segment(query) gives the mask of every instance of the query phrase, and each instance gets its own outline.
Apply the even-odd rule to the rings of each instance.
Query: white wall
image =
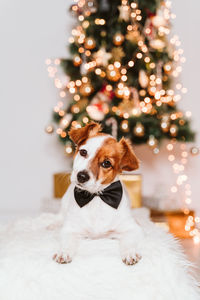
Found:
[[[1,44],[0,48],[1,58],[0,70],[1,86],[0,92],[1,98],[0,134],[1,138],[0,159],[0,212],[17,211],[30,213],[39,209],[41,201],[44,197],[52,195],[52,173],[67,169],[69,164],[62,154],[63,150],[54,137],[49,136],[44,133],[44,127],[49,122],[51,111],[57,99],[57,92],[48,76],[44,62],[47,57],[61,57],[66,55],[66,46],[71,20],[66,14],[66,9],[72,1],[66,0],[52,1],[0,0],[0,28]],[[199,17],[200,1],[194,0],[189,2],[185,0],[173,0],[173,6],[177,17],[174,30],[180,35],[187,59],[183,75],[183,81],[190,91],[182,102],[180,107],[190,109],[193,113],[193,123],[194,129],[199,130],[200,126],[199,115],[199,74],[200,64],[199,60],[200,46],[200,38],[198,32],[200,28],[200,21]],[[166,157],[165,150],[161,151],[161,155],[155,157],[143,147],[138,147],[136,151],[143,162],[142,168],[144,180],[144,194],[152,194],[163,177],[164,182],[168,182],[170,176],[168,163],[164,162]],[[193,190],[193,198],[197,206],[199,196],[198,185],[199,181],[198,174],[200,167],[200,157],[191,159],[192,172],[190,170]],[[199,135],[197,145],[200,145]]]
[[[1,139],[0,172],[0,210],[13,210],[34,211],[39,209],[41,198],[52,194],[52,174],[59,169],[62,165],[67,164],[62,157],[62,150],[53,138],[51,138],[44,133],[44,128],[49,121],[52,108],[56,101],[57,92],[48,77],[45,62],[46,57],[58,57],[66,55],[66,43],[67,21],[66,12],[67,2],[63,0],[53,1],[1,0],[0,19],[1,45],[0,49],[1,57],[0,71],[1,77],[1,114],[0,121]]]

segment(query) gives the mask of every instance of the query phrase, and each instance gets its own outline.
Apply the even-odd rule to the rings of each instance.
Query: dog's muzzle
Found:
[[[82,171],[78,172],[77,177],[77,179],[79,183],[83,183],[87,182],[90,178],[90,177],[87,171],[83,170],[85,171]]]

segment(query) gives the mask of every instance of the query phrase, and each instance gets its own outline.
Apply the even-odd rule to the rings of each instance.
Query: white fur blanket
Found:
[[[139,263],[133,266],[127,266],[122,263],[119,252],[118,242],[115,240],[104,239],[98,240],[87,240],[83,241],[78,251],[78,255],[74,259],[71,264],[59,265],[52,260],[52,256],[57,248],[57,230],[51,231],[45,228],[55,219],[55,215],[51,214],[44,214],[37,218],[33,219],[25,219],[8,226],[0,227],[0,300],[36,300],[200,300],[200,295],[195,281],[188,272],[189,265],[184,256],[177,241],[150,222],[147,218],[141,222],[140,214],[137,211],[136,216],[142,225],[146,234],[146,238],[139,246],[140,252],[142,259]]]

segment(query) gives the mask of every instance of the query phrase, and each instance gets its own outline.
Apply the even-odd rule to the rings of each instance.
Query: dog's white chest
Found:
[[[89,203],[82,207],[79,207],[74,197],[73,192],[73,186],[71,186],[63,199],[63,207],[64,219],[73,230],[74,231],[80,232],[81,235],[86,236],[92,238],[97,238],[105,235],[109,232],[116,229],[116,226],[119,221],[119,213],[120,207],[117,209],[114,208],[105,203],[99,196],[95,196]]]
[[[82,221],[85,226],[84,226],[87,233],[88,233],[89,237],[97,237],[105,234],[109,231],[115,228],[115,220],[117,212],[116,209],[113,208],[104,202],[103,201],[100,197],[96,196],[97,197],[94,197],[92,201],[85,206],[78,210]]]
[[[118,208],[116,209],[112,207],[103,201],[99,196],[95,196],[89,203],[82,207],[79,207],[74,197],[74,186],[75,185],[71,184],[68,190],[63,199],[63,205],[62,210],[64,218],[64,221],[71,232],[76,232],[83,236],[91,238],[97,238],[104,237],[110,235],[110,233],[119,231],[128,221],[133,219],[130,216],[130,211],[125,191],[123,190],[122,198]]]

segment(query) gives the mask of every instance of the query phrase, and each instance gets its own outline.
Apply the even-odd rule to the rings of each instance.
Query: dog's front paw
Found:
[[[55,261],[60,264],[64,264],[71,263],[72,261],[72,257],[66,253],[62,252],[60,253],[54,254],[53,259]]]
[[[142,257],[138,254],[133,252],[130,252],[123,255],[122,253],[122,261],[127,265],[134,265],[139,262],[139,261]]]

